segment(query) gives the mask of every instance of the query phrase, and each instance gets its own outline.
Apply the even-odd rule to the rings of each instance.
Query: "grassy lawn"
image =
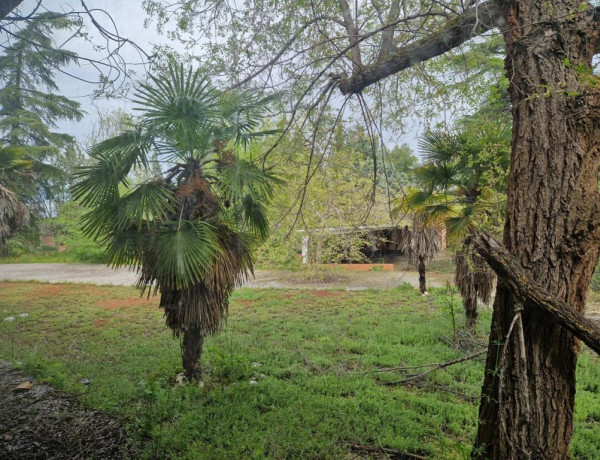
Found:
[[[205,342],[205,387],[173,385],[174,376],[180,371],[179,345],[165,328],[156,299],[141,299],[133,288],[25,283],[0,283],[0,317],[18,316],[14,322],[0,321],[0,355],[60,388],[82,394],[85,404],[122,416],[142,458],[352,458],[352,445],[382,446],[431,458],[448,459],[466,458],[474,435],[483,366],[481,360],[461,363],[428,376],[416,386],[382,384],[400,379],[400,373],[374,373],[378,367],[411,366],[453,359],[470,352],[452,348],[439,337],[452,337],[452,323],[443,289],[423,298],[408,285],[389,291],[362,291],[238,290],[233,297],[227,330]],[[580,459],[600,459],[600,360],[586,351],[579,362],[574,457]],[[490,317],[485,313],[478,333],[483,342]],[[83,377],[93,381],[89,388],[77,382]]]
[[[17,256],[0,257],[0,264],[40,263],[101,263],[102,259],[100,256],[90,255],[83,256],[80,254],[72,252],[67,252],[49,251],[47,252],[42,252],[28,253]]]

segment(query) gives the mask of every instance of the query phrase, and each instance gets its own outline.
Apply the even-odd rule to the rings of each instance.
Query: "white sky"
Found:
[[[85,83],[67,75],[56,73],[56,80],[62,94],[81,103],[83,109],[87,114],[83,121],[78,123],[64,122],[59,125],[59,130],[75,136],[83,145],[91,133],[98,116],[98,111],[108,112],[120,109],[131,112],[132,105],[125,96],[117,99],[101,99],[93,100],[89,95],[98,87],[92,84]],[[148,28],[144,27],[147,16],[141,5],[141,0],[85,0],[89,9],[103,9],[111,16],[121,36],[130,39],[150,54],[154,44],[166,44],[170,41],[164,36],[158,35],[152,23]],[[415,132],[398,137],[387,136],[386,142],[389,147],[406,142],[418,153],[416,147],[417,142],[418,120],[415,120],[414,126],[408,126],[409,130]],[[82,9],[79,0],[43,0],[43,7],[50,11],[78,10]],[[97,81],[98,73],[90,64],[83,62],[79,65],[64,70],[82,79]],[[82,56],[99,58],[102,54],[93,51],[91,45],[80,38],[69,43],[68,48]],[[127,45],[119,52],[127,62],[140,62],[140,56],[134,48]],[[99,34],[90,22],[86,20],[87,31],[90,35],[91,43],[104,43]],[[100,12],[95,12],[94,17],[106,28],[112,32],[114,29],[108,17]],[[29,14],[38,1],[34,0],[25,0],[20,9],[22,14]],[[135,70],[138,78],[143,78],[145,73],[143,66],[131,66],[130,69]],[[56,41],[61,42],[61,37],[57,37]]]

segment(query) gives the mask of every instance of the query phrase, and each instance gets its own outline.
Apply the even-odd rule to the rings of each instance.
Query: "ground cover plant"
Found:
[[[84,403],[122,417],[141,458],[339,458],[370,454],[360,447],[384,447],[428,458],[449,459],[468,458],[476,428],[478,400],[483,372],[483,361],[467,361],[430,375],[409,385],[387,385],[402,378],[399,372],[375,372],[382,368],[420,365],[453,359],[476,351],[489,328],[490,314],[485,310],[471,346],[460,350],[449,345],[454,337],[449,299],[443,289],[433,290],[430,297],[422,297],[410,285],[384,291],[333,291],[242,289],[233,293],[226,331],[206,341],[204,387],[174,385],[174,376],[180,371],[179,346],[164,327],[157,298],[141,298],[133,288],[0,282],[0,317],[15,316],[15,322],[0,321],[0,358],[21,365],[34,375],[70,392],[82,393]],[[579,362],[575,436],[571,451],[575,459],[600,458],[600,369],[598,356],[584,352]],[[454,309],[459,312],[459,299],[454,297]],[[79,379],[90,379],[88,387]],[[457,313],[458,326],[464,320]]]

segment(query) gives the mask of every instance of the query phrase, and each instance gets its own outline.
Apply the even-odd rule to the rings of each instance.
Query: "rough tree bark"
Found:
[[[591,84],[594,78],[589,71],[599,32],[592,15],[581,12],[582,2],[563,0],[551,2],[528,0],[498,1],[498,7],[505,21],[503,28],[506,46],[506,70],[509,77],[513,116],[513,138],[504,243],[507,249],[544,289],[579,312],[584,310],[587,289],[597,260],[600,243],[598,177],[599,155],[598,95]],[[519,336],[515,334],[502,346],[516,311],[514,297],[505,285],[499,285],[496,295],[479,419],[479,426],[473,457],[491,459],[568,459],[572,434],[575,390],[575,371],[579,342],[546,311],[539,309],[525,309],[522,313],[526,361],[521,353]],[[504,356],[503,369],[497,370],[500,355]]]
[[[195,378],[200,380],[201,376],[201,369],[199,365],[203,347],[203,343],[204,337],[200,328],[190,328],[185,331],[182,344],[182,360],[186,378],[190,381]]]

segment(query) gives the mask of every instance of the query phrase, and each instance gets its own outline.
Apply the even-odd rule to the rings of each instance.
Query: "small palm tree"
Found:
[[[473,231],[483,228],[492,232],[499,229],[503,212],[504,194],[508,169],[511,131],[509,126],[501,122],[484,122],[471,131],[467,130],[450,132],[438,130],[427,132],[419,144],[425,161],[424,165],[413,172],[419,187],[408,192],[403,200],[405,208],[417,213],[427,222],[433,222],[446,227],[450,243],[458,248],[454,256],[456,265],[455,282],[462,295],[468,326],[476,325],[478,300],[489,302],[496,275],[474,252],[470,246],[468,237]]]
[[[438,230],[424,219],[421,218],[417,215],[413,215],[413,226],[407,233],[405,243],[405,249],[411,262],[416,265],[419,273],[419,289],[422,295],[426,295],[427,291],[426,272],[426,264],[434,259],[437,253],[441,248],[441,242]]]
[[[160,292],[160,307],[164,309],[166,323],[176,337],[182,337],[182,357],[184,370],[189,379],[201,377],[200,359],[204,338],[220,330],[227,315],[229,296],[234,288],[253,272],[252,249],[268,232],[265,203],[271,198],[279,181],[242,157],[243,148],[252,138],[270,133],[256,131],[267,112],[268,99],[260,99],[246,92],[224,93],[216,91],[201,73],[171,62],[165,72],[151,78],[151,84],[142,84],[135,97],[140,116],[129,131],[95,145],[89,154],[97,162],[80,170],[73,194],[83,205],[92,208],[83,218],[83,232],[106,243],[106,262],[112,266],[130,266],[139,272],[138,287],[147,294]],[[150,157],[161,161],[160,174],[135,185],[127,177],[136,168],[150,170]]]

